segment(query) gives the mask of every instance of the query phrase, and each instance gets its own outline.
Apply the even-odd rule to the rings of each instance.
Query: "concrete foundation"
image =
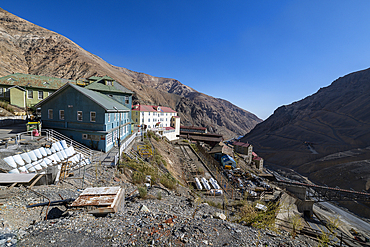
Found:
[[[288,191],[295,195],[298,198],[296,202],[297,208],[299,212],[304,214],[305,218],[306,217],[312,218],[313,214],[313,207],[314,201],[312,200],[307,200],[306,197],[306,192],[307,188],[301,186],[297,186],[289,185],[286,187],[287,191]]]
[[[296,202],[297,208],[299,212],[304,214],[305,217],[312,218],[313,216],[313,207],[314,201],[312,200],[299,200],[299,198]]]
[[[302,200],[306,200],[306,188],[301,186],[299,186],[287,185],[286,187],[287,191],[288,191],[294,194],[298,199]]]

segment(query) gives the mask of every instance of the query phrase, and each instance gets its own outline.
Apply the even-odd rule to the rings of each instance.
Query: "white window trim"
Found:
[[[77,111],[77,121],[83,121],[83,112],[81,111]],[[81,113],[81,119],[79,119],[79,113]]]
[[[33,90],[27,90],[27,99],[33,99]],[[29,92],[31,92],[31,96],[30,98]]]
[[[59,118],[60,120],[64,120],[65,119],[64,110],[59,110]],[[61,114],[63,111],[63,117],[62,119],[62,114]]]
[[[48,109],[48,119],[53,119],[53,109]]]
[[[96,122],[96,112],[92,111],[90,113],[90,122]],[[92,114],[95,114],[94,119],[93,121],[92,117]]]
[[[111,116],[110,118],[110,113],[108,113],[108,122],[110,122],[111,118],[110,120]]]
[[[38,91],[38,99],[43,99],[44,97],[44,92],[42,91]],[[40,94],[41,92],[41,96],[40,98]]]

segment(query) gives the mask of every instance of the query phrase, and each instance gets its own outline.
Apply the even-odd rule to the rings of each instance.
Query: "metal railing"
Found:
[[[48,141],[58,141],[65,140],[69,145],[73,146],[76,151],[82,153],[84,156],[89,157],[89,158],[91,162],[95,161],[94,158],[95,158],[94,151],[80,143],[56,131],[52,129],[45,129],[41,131],[47,133],[46,137],[47,136]]]
[[[138,133],[136,132],[134,132],[129,138],[122,143],[120,149],[120,153],[124,152],[134,139],[137,137]]]

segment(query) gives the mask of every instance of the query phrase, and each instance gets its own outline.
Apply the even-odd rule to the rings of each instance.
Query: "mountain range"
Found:
[[[13,73],[22,73],[55,77],[75,80],[79,78],[84,78],[96,75],[108,75],[135,93],[133,97],[134,103],[159,105],[168,106],[178,111],[182,125],[190,125],[206,127],[211,132],[217,132],[228,138],[247,133],[258,123],[262,121],[255,115],[234,105],[226,100],[215,98],[199,92],[183,84],[177,80],[173,79],[152,76],[142,73],[135,72],[125,68],[111,65],[99,57],[83,49],[78,45],[64,36],[31,23],[12,14],[0,8],[0,77]]]
[[[359,191],[370,191],[370,69],[365,69],[339,78],[326,87],[320,89],[314,94],[292,104],[279,107],[268,119],[258,125],[240,140],[252,143],[255,149],[265,159],[267,164],[276,169],[288,168],[306,176],[313,182],[334,187],[338,186],[345,189],[353,189]]]

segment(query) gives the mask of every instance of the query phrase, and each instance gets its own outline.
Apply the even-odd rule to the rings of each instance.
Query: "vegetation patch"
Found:
[[[266,211],[260,210],[259,210],[255,207],[257,203],[264,204],[261,202],[256,201],[258,202],[251,203],[247,201],[242,201],[244,202],[242,208],[241,206],[240,211],[238,214],[239,218],[238,222],[245,222],[246,225],[251,226],[258,228],[264,229],[268,228],[271,229],[275,229],[275,221],[277,212],[279,208],[279,203],[275,203],[271,202],[266,205],[267,209]]]

